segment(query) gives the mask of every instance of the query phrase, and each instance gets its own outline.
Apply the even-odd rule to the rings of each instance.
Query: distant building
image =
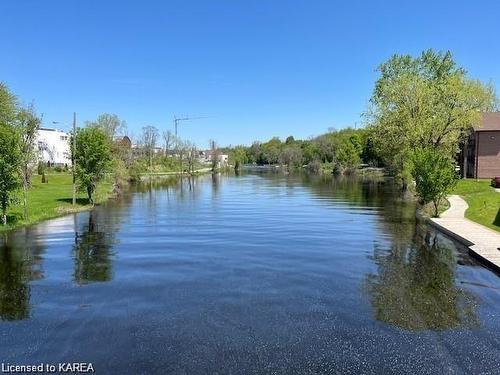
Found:
[[[50,166],[71,166],[71,160],[69,142],[69,135],[65,132],[49,128],[39,128],[37,133],[36,142],[39,160]]]
[[[203,164],[208,163],[209,163],[211,159],[210,160],[210,155],[207,153],[210,151],[205,151],[202,150],[198,151],[198,157],[197,155],[198,162]]]
[[[147,148],[140,144],[132,144],[131,142],[132,155],[135,157],[143,157],[147,155]],[[163,147],[155,146],[153,149],[153,153],[157,155],[160,154],[165,154],[165,151]]]
[[[481,126],[474,131],[470,136],[463,149],[460,156],[461,164],[461,176],[468,178],[491,178],[496,176],[500,176],[500,112],[490,112],[482,114],[482,121]]]
[[[199,151],[198,161],[201,163],[205,163],[207,164],[212,162],[213,156],[213,151],[211,150],[207,150],[203,151]],[[227,154],[217,154],[217,168],[220,168],[227,167],[229,162],[228,160],[229,158]]]
[[[114,140],[115,144],[121,147],[128,149],[132,148],[132,144],[131,139],[127,136],[118,136],[114,138]]]
[[[229,156],[226,154],[220,154],[219,153],[218,158],[219,167],[227,167],[229,162]]]

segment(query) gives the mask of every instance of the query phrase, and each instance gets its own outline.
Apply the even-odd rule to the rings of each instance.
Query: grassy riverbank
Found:
[[[464,180],[460,180],[452,193],[460,196],[466,201],[469,206],[465,214],[467,218],[497,231],[500,231],[500,193],[496,192],[494,188],[490,186],[490,180],[479,180],[468,179]]]
[[[3,231],[23,226],[34,224],[41,221],[74,212],[86,210],[91,208],[85,194],[78,193],[76,206],[72,207],[72,179],[71,175],[64,173],[47,175],[49,183],[41,184],[41,176],[35,175],[32,181],[33,185],[28,194],[28,220],[23,219],[23,208],[21,204],[13,205],[8,212],[8,223],[5,227],[0,225],[0,231]],[[112,184],[109,182],[103,182],[98,186],[95,197],[95,203],[102,203],[111,196]],[[18,198],[21,198],[21,192]]]

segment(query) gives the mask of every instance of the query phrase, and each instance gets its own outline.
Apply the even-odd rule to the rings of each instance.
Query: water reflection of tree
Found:
[[[0,241],[0,318],[3,320],[19,320],[29,318],[30,312],[30,300],[31,290],[30,281],[37,280],[44,278],[42,267],[42,256],[45,249],[44,245],[37,240],[35,230],[31,228],[26,228],[4,236]]]
[[[475,314],[475,302],[472,296],[466,291],[457,287],[455,281],[455,272],[456,262],[452,249],[443,245],[433,232],[423,229],[418,229],[411,242],[405,246],[395,242],[389,251],[376,246],[374,253],[374,260],[378,267],[378,274],[371,274],[366,277],[366,289],[370,296],[376,319],[409,330],[443,330],[465,325],[473,326],[478,324],[478,320]]]
[[[212,173],[211,177],[212,181],[212,197],[213,199],[218,197],[220,192],[221,180],[221,174],[219,173]]]
[[[425,225],[417,224],[415,203],[403,195],[390,181],[379,179],[318,177],[305,175],[301,177],[301,183],[310,189],[314,195],[351,205],[361,207],[373,207],[377,209],[377,223],[384,235],[382,241],[389,241],[390,249],[381,245],[375,245],[374,260],[378,268],[378,273],[367,276],[365,286],[371,300],[376,319],[409,330],[442,330],[465,325],[478,325],[478,320],[475,313],[475,302],[471,294],[455,285],[455,277],[456,259],[452,249],[448,247]]]
[[[292,174],[286,176],[287,187],[305,187],[315,196],[324,199],[329,199],[335,203],[341,203],[347,205],[367,207],[375,206],[379,206],[383,204],[386,190],[391,188],[391,184],[386,183],[384,179],[374,177],[366,178],[362,176],[340,176],[336,177],[325,175],[319,175],[304,173],[296,175]],[[275,179],[278,181],[282,179],[282,175],[274,173],[261,174],[268,179]]]
[[[187,176],[179,179],[179,182],[176,187],[177,192],[179,200],[196,199],[197,189],[197,178],[192,176]]]
[[[147,202],[155,203],[151,206],[157,205],[153,194],[157,192],[162,192],[161,198],[166,197],[168,202],[174,196],[180,200],[195,198],[197,191],[197,181],[204,177],[185,176],[179,177],[178,175],[165,178],[153,178],[141,183],[135,185],[134,190],[143,195],[147,194],[149,201]]]
[[[115,232],[117,229],[117,222],[113,220],[113,214],[106,215],[106,224],[100,218],[100,212],[94,210],[89,212],[88,221],[81,230],[75,230],[74,260],[75,258],[74,279],[77,283],[82,284],[94,282],[104,282],[112,279],[112,260],[113,254],[112,249],[115,242]]]

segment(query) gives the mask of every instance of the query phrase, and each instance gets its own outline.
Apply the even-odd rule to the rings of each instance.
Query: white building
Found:
[[[229,163],[229,156],[225,154],[222,154],[218,155],[218,161],[219,167],[227,167]]]
[[[65,132],[49,128],[39,128],[36,141],[38,152],[39,161],[40,160],[51,166],[71,166],[69,141],[70,143],[70,136]]]
[[[198,160],[200,163],[207,164],[212,163],[213,155],[213,151],[211,150],[208,150],[204,151],[200,151],[199,154]],[[217,154],[217,160],[216,167],[219,168],[227,167],[228,165],[229,159],[228,155],[224,154]]]

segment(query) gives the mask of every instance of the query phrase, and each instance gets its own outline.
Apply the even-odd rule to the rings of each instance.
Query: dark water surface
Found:
[[[500,278],[471,259],[465,250],[424,225],[416,225],[414,204],[403,200],[389,182],[263,174],[235,176],[205,176],[192,180],[147,184],[122,198],[89,212],[53,220],[0,237],[0,362],[18,364],[73,362],[92,362],[97,373],[136,374],[212,374],[216,373],[251,374],[301,374],[334,373],[373,374],[405,373],[438,374],[461,373],[500,374]]]

